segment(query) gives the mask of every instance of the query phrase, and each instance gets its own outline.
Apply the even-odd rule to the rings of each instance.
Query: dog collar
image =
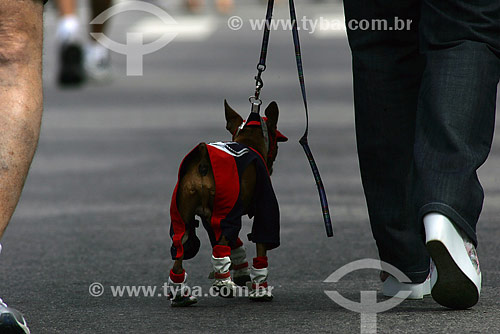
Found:
[[[238,128],[234,135],[234,138],[238,136],[239,132],[246,126],[260,126],[262,130],[266,148],[266,150],[269,154],[270,145],[269,134],[266,122],[267,118],[260,117],[260,115],[252,112],[246,121],[244,120],[243,122]]]
[[[277,144],[279,142],[284,142],[289,139],[284,135],[276,128],[274,135],[271,136],[268,130],[267,123],[267,117],[262,117],[257,113],[251,112],[251,113],[247,120],[243,120],[243,122],[238,128],[233,135],[233,139],[237,137],[241,130],[246,126],[261,127],[263,134],[264,139],[267,152],[267,159],[272,159],[275,157]]]

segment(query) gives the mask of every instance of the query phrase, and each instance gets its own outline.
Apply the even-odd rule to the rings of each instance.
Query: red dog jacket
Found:
[[[215,142],[207,145],[210,160],[215,180],[215,195],[211,221],[203,221],[203,225],[208,232],[212,247],[216,245],[223,234],[233,246],[237,241],[241,226],[241,217],[246,214],[254,219],[251,233],[248,236],[249,240],[255,243],[266,243],[270,249],[278,247],[280,243],[280,217],[278,204],[264,160],[259,154],[251,148],[242,144],[234,142]],[[191,154],[196,151],[198,146],[184,158],[179,171],[179,178],[172,197],[170,210],[171,222],[170,233],[173,242],[171,250],[173,260],[183,257],[187,260],[195,256],[199,249],[200,243],[195,232],[196,223],[192,222],[188,225],[183,221],[177,208],[177,191],[184,163]],[[256,181],[254,196],[251,207],[246,213],[240,195],[241,176],[244,170],[252,163],[256,165]],[[182,239],[186,232],[189,236],[187,241],[183,246]]]

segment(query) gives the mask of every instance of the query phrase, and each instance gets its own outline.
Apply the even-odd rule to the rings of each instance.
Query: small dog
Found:
[[[278,152],[278,142],[284,142],[289,139],[277,130],[279,111],[276,103],[272,102],[265,110],[266,118],[261,118],[258,113],[252,113],[246,121],[225,102],[226,129],[232,134],[232,142],[201,143],[186,156],[180,166],[177,184],[173,193],[170,210],[171,221],[170,234],[173,240],[171,251],[174,262],[168,281],[172,306],[188,306],[197,302],[196,298],[190,295],[186,282],[187,276],[181,261],[193,258],[199,250],[200,242],[196,234],[197,223],[195,216],[199,216],[208,233],[213,249],[212,255],[213,273],[213,289],[225,297],[233,297],[237,285],[244,286],[251,280],[250,300],[270,301],[273,297],[270,289],[267,284],[268,266],[267,251],[279,247],[279,206],[270,179],[272,168]],[[253,260],[253,266],[249,270],[244,246],[238,235],[241,228],[241,218],[244,214],[254,219],[251,232],[248,236],[249,240],[256,243],[257,255]]]

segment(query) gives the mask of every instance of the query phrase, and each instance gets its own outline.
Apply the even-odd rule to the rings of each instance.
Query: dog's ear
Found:
[[[234,135],[237,129],[243,122],[243,118],[234,110],[230,107],[226,100],[224,100],[225,113],[226,123],[226,129],[233,135]]]
[[[267,126],[271,129],[276,129],[279,115],[279,111],[277,103],[274,101],[269,104],[265,111],[265,114],[268,120],[267,121]]]

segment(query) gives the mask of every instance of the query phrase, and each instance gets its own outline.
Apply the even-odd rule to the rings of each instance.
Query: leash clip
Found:
[[[262,100],[255,96],[251,96],[249,99],[249,103],[250,102],[252,106],[251,108],[251,112],[254,113],[260,114],[260,107],[262,104]]]
[[[261,90],[264,86],[264,83],[262,78],[262,74],[266,69],[266,65],[264,64],[258,64],[257,67],[258,72],[256,76],[254,78],[256,81],[256,86],[254,95],[255,99],[260,101],[259,99]],[[261,101],[260,104],[262,103]]]
[[[260,94],[260,90],[264,87],[264,83],[262,78],[261,77],[261,73],[259,73],[256,77],[255,75],[256,85],[256,92],[257,90]]]

